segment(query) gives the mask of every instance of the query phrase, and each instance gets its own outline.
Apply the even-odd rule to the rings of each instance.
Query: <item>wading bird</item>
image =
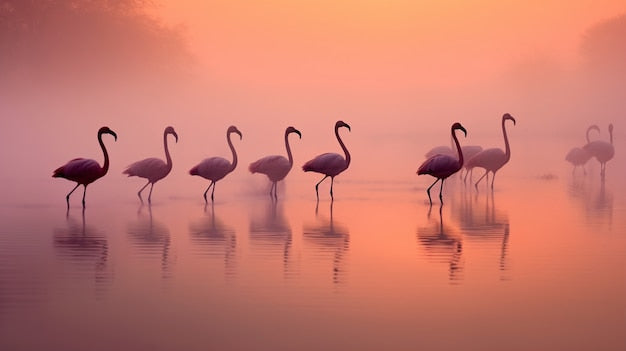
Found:
[[[435,182],[430,186],[428,187],[427,192],[431,206],[432,205],[432,201],[430,193],[431,188],[439,181],[441,180],[439,199],[443,205],[442,193],[444,180],[460,170],[463,164],[463,153],[460,145],[455,133],[456,130],[461,130],[466,137],[467,133],[465,129],[459,122],[452,124],[451,132],[458,154],[458,158],[453,156],[441,154],[437,154],[431,157],[422,163],[418,169],[417,174],[420,175],[427,174],[436,178]]]
[[[340,127],[346,127],[350,131],[351,129],[349,125],[342,121],[337,121],[334,128],[336,137],[345,154],[345,158],[336,153],[325,153],[317,156],[313,159],[305,163],[302,168],[306,172],[310,171],[320,173],[326,176],[315,185],[317,199],[319,202],[319,195],[318,188],[320,183],[330,176],[331,178],[330,195],[332,200],[334,200],[333,193],[333,189],[334,177],[336,176],[348,168],[351,160],[350,154],[340,137],[338,131]]]
[[[238,161],[236,152],[230,137],[231,133],[235,133],[239,135],[242,140],[242,133],[234,126],[230,126],[227,130],[226,135],[228,144],[232,152],[233,159],[232,163],[224,158],[220,157],[213,157],[205,159],[188,172],[192,175],[198,175],[211,181],[203,195],[206,203],[207,201],[207,191],[213,187],[210,199],[214,200],[215,183],[223,178],[235,169]]]
[[[148,202],[151,203],[151,196],[154,184],[159,180],[167,176],[170,172],[172,168],[172,160],[168,148],[167,137],[169,133],[174,136],[177,143],[178,140],[178,136],[173,127],[169,126],[164,130],[163,139],[166,160],[167,162],[157,158],[147,158],[136,162],[127,167],[128,168],[122,172],[130,176],[135,176],[148,179],[148,181],[139,191],[137,194],[143,204],[143,200],[141,196],[142,191],[149,185],[152,185],[149,193]]]
[[[610,137],[610,143],[605,141],[599,141],[601,140],[591,142],[585,145],[583,148],[585,150],[595,157],[601,165],[601,175],[604,179],[606,167],[606,163],[613,158],[615,150],[613,144],[613,124],[609,124],[608,128]]]
[[[289,133],[296,133],[301,139],[301,132],[291,126],[285,130],[284,139],[288,158],[280,155],[273,155],[264,157],[254,162],[249,165],[249,171],[252,173],[261,173],[266,175],[272,183],[272,187],[270,189],[270,196],[274,196],[275,200],[277,197],[277,182],[284,179],[291,169],[293,164],[293,159],[288,139]]]
[[[83,209],[85,206],[85,198],[87,185],[102,177],[108,172],[109,164],[109,156],[102,140],[102,134],[111,134],[117,141],[117,134],[107,127],[101,127],[98,132],[98,141],[102,149],[104,156],[104,163],[102,167],[94,160],[90,159],[78,158],[72,160],[68,162],[54,171],[52,177],[58,177],[67,179],[78,183],[66,196],[67,207],[69,211],[69,200],[70,196],[80,184],[84,186],[84,191],[82,201]]]
[[[593,155],[583,148],[575,147],[570,150],[566,156],[565,160],[569,162],[574,166],[572,173],[575,173],[576,168],[580,165],[583,170],[584,174],[587,174],[584,166],[589,160]],[[596,130],[600,134],[600,130],[597,125],[593,125],[587,128],[586,134],[586,138],[587,144],[591,143],[589,134],[591,130]]]
[[[515,126],[516,120],[509,114],[507,113],[502,116],[502,122],[501,122],[505,145],[505,151],[499,148],[491,148],[483,150],[467,161],[468,170],[476,167],[485,168],[485,173],[478,180],[475,184],[477,190],[478,185],[484,177],[487,177],[487,184],[488,182],[488,173],[493,172],[491,187],[493,189],[496,172],[508,162],[510,158],[510,148],[506,131],[505,124],[505,120],[511,120]]]

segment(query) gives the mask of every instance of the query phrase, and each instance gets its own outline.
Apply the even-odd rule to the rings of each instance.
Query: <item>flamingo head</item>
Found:
[[[460,130],[464,132],[465,136],[467,136],[467,132],[465,128],[458,122],[454,123],[451,128],[453,133],[454,133],[455,130]]]
[[[239,135],[241,140],[242,138],[242,133],[234,126],[230,126],[227,130],[227,135],[229,135],[231,133],[235,133]]]
[[[103,134],[110,134],[114,136],[115,140],[117,140],[117,134],[109,128],[105,126],[99,129],[98,134],[99,136]]]
[[[296,133],[301,139],[301,132],[295,128],[291,126],[290,126],[286,129],[285,134],[286,135],[287,135],[291,133]]]
[[[170,134],[172,134],[175,138],[176,142],[178,142],[178,136],[173,127],[169,126],[165,129],[164,133],[165,135]]]
[[[502,118],[503,123],[506,120],[512,120],[515,126],[516,123],[516,120],[508,113],[505,113]]]
[[[335,130],[336,130],[341,127],[345,127],[348,128],[349,131],[351,131],[351,127],[346,123],[340,120],[336,122],[335,126]]]

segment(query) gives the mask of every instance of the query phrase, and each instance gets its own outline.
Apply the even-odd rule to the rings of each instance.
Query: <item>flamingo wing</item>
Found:
[[[452,156],[439,154],[431,157],[422,163],[418,169],[417,173],[418,175],[427,174],[434,176],[438,178],[445,178],[457,172],[460,168],[459,162],[457,158]]]
[[[127,174],[129,176],[136,176],[152,180],[154,179],[158,180],[164,177],[168,174],[170,170],[167,165],[164,161],[158,158],[146,158],[146,159],[138,161],[128,166],[126,170],[123,171],[123,174]]]
[[[310,171],[325,174],[330,176],[334,176],[340,173],[346,169],[346,162],[343,156],[335,153],[326,153],[322,154],[307,162],[303,165],[303,169],[305,172]]]
[[[88,184],[101,177],[102,170],[99,164],[95,160],[82,158],[77,158],[68,162],[64,165],[56,169],[53,174],[53,177],[59,177],[74,181],[80,184]]]
[[[289,163],[288,159],[283,156],[277,155],[270,155],[262,158],[254,162],[249,165],[249,171],[252,173],[260,173],[265,174],[273,180],[279,180],[285,177],[288,173],[291,168],[291,164]]]
[[[212,157],[203,160],[196,166],[190,170],[190,174],[194,175],[198,175],[210,180],[215,181],[222,179],[225,176],[231,171],[231,162],[221,157]]]
[[[496,170],[506,163],[506,156],[505,152],[501,149],[497,148],[489,148],[491,149],[486,149],[478,153],[471,158],[466,162],[467,167],[470,168],[477,167],[484,168],[488,170]]]

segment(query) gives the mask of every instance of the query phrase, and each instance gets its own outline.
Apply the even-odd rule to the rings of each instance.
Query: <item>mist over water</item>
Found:
[[[567,22],[559,11],[548,11],[544,21],[519,6],[520,19],[495,4],[485,4],[492,17],[470,6],[465,17],[441,7],[399,3],[394,6],[338,4],[266,5],[215,2],[210,9],[190,1],[145,8],[144,2],[60,2],[54,7],[40,7],[0,0],[0,117],[0,161],[0,349],[164,349],[399,349],[514,349],[623,350],[626,307],[626,194],[621,182],[626,176],[624,117],[626,6],[608,1],[585,12],[583,2],[572,5],[572,17]],[[455,175],[446,180],[441,208],[434,186],[432,208],[425,191],[435,178],[415,174],[430,147],[450,144],[450,126],[458,121],[469,131],[460,144],[504,148],[500,118],[508,112],[518,121],[507,125],[512,160],[498,172],[493,193],[482,183],[478,191]],[[76,190],[66,213],[65,197],[75,183],[51,177],[53,170],[76,157],[92,158],[102,164],[103,157],[96,138],[99,127],[108,125],[119,137],[102,136],[112,162],[108,174],[87,187],[87,209],[81,209],[82,187]],[[151,205],[141,205],[136,195],[146,180],[121,174],[130,163],[149,157],[164,158],[163,129],[170,124],[177,130],[179,142],[168,141],[174,165],[169,176],[155,184]],[[323,175],[302,172],[301,164],[324,152],[342,153],[332,129],[338,119],[352,126],[339,132],[353,158],[349,168],[334,179],[335,202],[329,202],[330,179],[320,185],[320,201],[316,204],[314,187]],[[614,123],[614,155],[602,180],[598,161],[588,161],[585,176],[564,160],[569,149],[584,146],[587,126],[597,124],[602,132],[591,139],[608,141],[608,123]],[[202,195],[210,181],[187,173],[202,159],[213,156],[232,157],[226,141],[226,129],[237,125],[244,138],[233,138],[240,165],[216,185],[214,203],[205,204]],[[288,125],[302,131],[302,138],[289,137],[295,163],[286,180],[278,184],[278,201],[270,200],[268,177],[248,172],[248,164],[266,155],[285,155],[284,132]],[[492,30],[481,15],[502,26]],[[534,34],[528,20],[544,33]]]

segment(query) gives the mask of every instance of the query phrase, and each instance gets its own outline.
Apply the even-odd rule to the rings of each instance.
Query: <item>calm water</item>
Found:
[[[206,184],[198,180],[185,186],[197,191],[192,195],[172,196],[165,190],[155,190],[153,206],[140,206],[134,196],[120,196],[119,192],[100,193],[96,184],[88,196],[88,208],[82,213],[77,194],[67,217],[64,206],[64,190],[37,201],[21,200],[2,204],[0,231],[0,349],[5,350],[174,350],[416,350],[625,350],[626,346],[626,195],[622,174],[609,174],[603,183],[596,173],[572,177],[566,164],[559,164],[559,174],[519,175],[515,172],[504,173],[497,181],[494,193],[465,187],[457,180],[447,184],[443,206],[428,207],[425,189],[432,179],[409,176],[408,181],[387,182],[346,177],[336,182],[336,202],[328,202],[327,186],[321,186],[321,201],[316,205],[313,189],[317,177],[298,178],[279,190],[286,194],[275,203],[263,194],[251,195],[237,178],[216,188],[217,203],[205,207],[200,195]],[[58,181],[56,189],[72,188],[70,183]],[[38,184],[44,189],[55,181],[46,178]],[[139,188],[139,180],[128,187]]]

